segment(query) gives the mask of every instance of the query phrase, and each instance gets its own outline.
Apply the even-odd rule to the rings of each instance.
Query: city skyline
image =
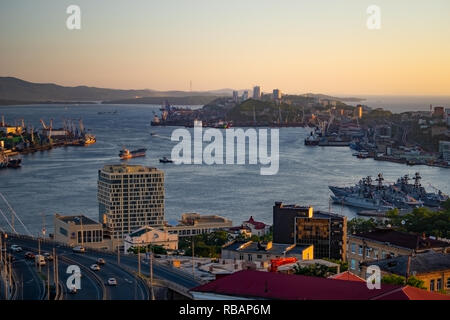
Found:
[[[68,1],[12,2],[2,3],[0,43],[2,47],[1,76],[12,76],[35,82],[52,82],[68,86],[83,85],[119,89],[190,90],[191,80],[193,91],[217,90],[223,88],[251,89],[254,85],[261,86],[263,92],[271,92],[274,87],[288,93],[305,93],[309,92],[340,95],[450,95],[450,58],[447,53],[450,47],[447,37],[450,30],[450,23],[444,14],[450,7],[446,0],[427,3],[417,1],[377,2],[381,10],[381,30],[369,30],[366,25],[368,17],[367,8],[374,3],[366,1],[307,3],[286,0],[276,4],[271,1],[254,1],[221,3],[208,1],[135,1],[132,6],[118,1],[76,2],[81,10],[81,30],[68,30],[66,26]]]

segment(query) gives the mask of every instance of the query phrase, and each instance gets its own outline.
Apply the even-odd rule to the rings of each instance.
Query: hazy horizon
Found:
[[[2,75],[16,77],[30,82],[51,83],[67,86],[83,85],[116,89],[137,89],[190,91],[191,80],[193,91],[212,91],[227,88],[250,89],[255,85],[260,85],[265,93],[277,88],[286,93],[318,93],[339,96],[450,96],[450,42],[448,38],[450,31],[450,1],[440,0],[431,2],[399,0],[394,2],[386,0],[370,1],[362,0],[309,2],[292,0],[273,1],[265,0],[229,1],[225,2],[201,0],[194,1],[182,0],[149,1],[137,0],[130,3],[116,0],[76,1],[81,9],[81,30],[66,29],[67,8],[73,1],[2,1],[0,13],[0,67]],[[381,9],[381,30],[369,30],[366,26],[368,5],[377,4]]]

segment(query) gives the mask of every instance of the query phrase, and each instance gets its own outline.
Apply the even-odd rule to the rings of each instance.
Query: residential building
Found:
[[[239,92],[237,91],[233,91],[233,101],[236,103],[240,102],[239,101]]]
[[[450,141],[439,141],[439,152],[442,157],[445,161],[450,161]]]
[[[259,86],[255,86],[253,89],[253,99],[258,100],[262,99],[261,98],[261,87]]]
[[[296,205],[285,205],[281,202],[276,202],[273,208],[273,239],[274,243],[292,244],[310,244],[314,245],[314,257],[318,259],[328,258],[346,261],[347,223],[347,218],[340,215],[318,211],[315,213],[313,207],[304,207]]]
[[[178,236],[175,234],[170,234],[167,229],[162,229],[145,226],[125,236],[124,243],[124,252],[127,253],[130,248],[143,247],[147,247],[151,245],[164,247],[165,249],[176,250],[178,249]]]
[[[248,91],[244,91],[242,97],[242,101],[244,101],[248,100],[249,96],[249,92]]]
[[[105,236],[114,239],[122,239],[128,234],[144,226],[157,227],[162,227],[164,222],[164,172],[155,168],[141,166],[139,165],[106,165],[98,173],[98,187],[99,219],[102,223],[105,229]]]
[[[243,270],[220,278],[192,289],[190,292],[195,300],[310,300],[450,300],[450,296],[432,292],[408,286],[401,286],[385,284],[378,290],[370,290],[365,282],[340,280],[306,276],[248,270]]]
[[[251,235],[255,235],[259,237],[260,237],[264,236],[270,232],[270,225],[268,225],[262,222],[256,221],[254,219],[252,215],[248,220],[243,222],[241,226],[246,227],[250,229]]]
[[[378,229],[370,232],[348,235],[348,254],[349,270],[361,277],[366,278],[365,272],[361,267],[362,263],[369,261],[383,260],[387,258],[392,258],[403,255],[409,256],[413,253],[419,253],[431,249],[436,251],[447,252],[450,248],[450,244],[442,241],[436,240],[419,235],[401,232],[390,229]]]
[[[412,276],[424,282],[424,286],[428,291],[443,292],[450,293],[450,254],[436,252],[432,250],[426,251],[428,252],[416,254],[399,256],[391,259],[380,260],[375,262],[371,261],[364,263],[362,266],[363,273],[366,273],[367,266],[371,265],[375,265],[380,268],[382,275],[391,274],[395,274],[406,278]]]
[[[223,217],[215,215],[202,215],[198,213],[184,213],[178,225],[174,226],[169,226],[168,230],[171,234],[175,234],[179,237],[184,237],[196,235],[200,234],[211,233],[215,231],[226,229],[232,227],[232,221]]]
[[[282,96],[281,90],[277,89],[274,89],[273,92],[273,100],[278,101],[276,100],[281,100]]]
[[[437,107],[434,107],[434,111],[433,116],[443,118],[445,115],[444,111],[444,107],[439,106],[435,106]]]
[[[243,242],[234,241],[222,247],[221,256],[222,259],[233,259],[237,261],[257,262],[266,261],[270,261],[271,259],[284,258],[297,258],[299,261],[304,260],[310,260],[314,259],[313,246],[311,245],[294,245],[278,244],[271,242],[264,244],[251,241]]]
[[[109,244],[103,239],[103,229],[102,224],[83,215],[65,216],[59,214],[55,214],[54,219],[54,231],[53,236],[55,241],[66,244],[73,247],[81,245],[85,247],[104,249],[109,248]]]

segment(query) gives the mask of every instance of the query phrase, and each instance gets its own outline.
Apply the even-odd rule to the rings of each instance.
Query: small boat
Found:
[[[122,160],[125,160],[137,157],[145,157],[147,149],[140,149],[132,151],[129,150],[125,148],[122,148],[124,149],[120,151],[119,156]]]
[[[173,163],[173,160],[166,158],[168,157],[164,157],[161,159],[159,159],[160,163]]]

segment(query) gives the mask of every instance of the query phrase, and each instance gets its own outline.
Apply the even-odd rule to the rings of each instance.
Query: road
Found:
[[[74,254],[70,248],[58,246],[54,247],[52,243],[41,243],[41,252],[48,252],[52,253],[54,248],[59,258],[59,267],[58,271],[60,283],[63,287],[64,299],[73,300],[149,300],[149,291],[147,285],[128,270],[116,265],[113,259],[107,255],[104,258],[107,263],[101,267],[101,271],[93,271],[89,269],[90,265],[94,264],[101,255],[94,252],[88,252],[84,254]],[[24,300],[38,300],[46,298],[45,287],[38,285],[39,276],[34,265],[34,261],[29,262],[24,260],[24,253],[29,250],[37,254],[38,248],[38,244],[36,240],[17,238],[11,235],[8,241],[8,247],[12,244],[17,244],[23,248],[23,252],[14,254],[16,257],[16,261],[13,267],[20,277],[24,276]],[[81,281],[81,289],[75,294],[70,294],[66,286],[66,281],[70,275],[66,273],[67,267],[72,264],[80,266],[82,276]],[[117,286],[107,286],[107,280],[112,277],[116,278],[118,283]],[[50,265],[50,273],[53,274],[53,269]]]

